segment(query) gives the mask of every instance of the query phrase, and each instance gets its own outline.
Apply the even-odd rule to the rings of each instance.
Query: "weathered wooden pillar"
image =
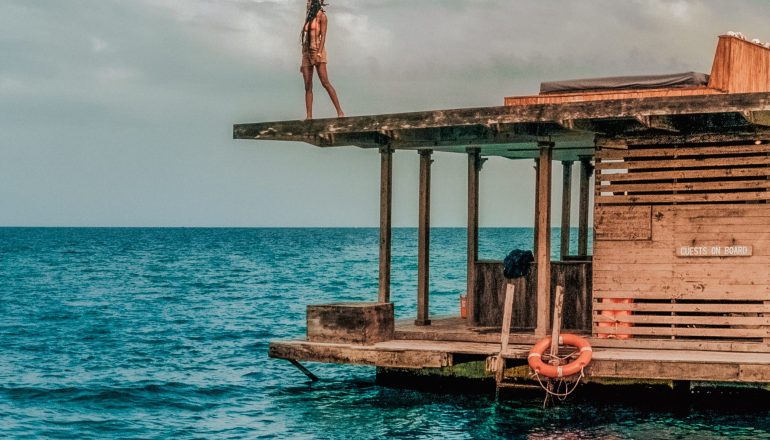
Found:
[[[588,228],[589,199],[590,191],[590,181],[593,170],[590,157],[581,157],[580,162],[580,188],[579,211],[579,223],[578,256],[587,256]]]
[[[563,171],[562,201],[561,214],[560,245],[560,259],[563,261],[569,255],[570,233],[571,199],[571,192],[572,170],[573,161],[562,161]]]
[[[379,253],[379,278],[378,301],[382,303],[390,302],[391,258],[391,235],[392,201],[392,157],[393,151],[389,145],[380,149],[381,162],[380,179],[380,230]]]
[[[468,206],[467,229],[467,287],[466,294],[468,323],[471,325],[477,325],[476,307],[476,299],[474,294],[474,290],[476,275],[475,266],[478,259],[479,206],[479,176],[482,163],[480,153],[480,148],[468,148]]]
[[[431,160],[432,150],[419,150],[420,158],[419,191],[418,248],[418,275],[417,298],[417,318],[415,322],[416,325],[430,325],[429,312],[429,264],[430,220],[430,175],[432,159]]]
[[[537,203],[536,207],[537,215],[536,257],[537,267],[537,316],[535,334],[539,336],[546,336],[550,325],[550,288],[551,284],[550,243],[551,174],[552,168],[552,149],[554,145],[551,141],[538,143],[540,153],[538,165],[538,172]]]
[[[537,255],[537,239],[538,235],[539,213],[538,209],[539,191],[539,183],[540,179],[539,170],[539,158],[534,158],[535,182],[535,202],[534,217],[533,240],[533,253],[536,259]]]

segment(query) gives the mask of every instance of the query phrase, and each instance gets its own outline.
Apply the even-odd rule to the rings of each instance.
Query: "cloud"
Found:
[[[0,95],[22,94],[26,92],[29,88],[21,79],[13,77],[7,76],[0,76]]]
[[[96,69],[94,76],[99,81],[105,82],[128,81],[138,78],[139,74],[136,70],[130,68],[119,66],[106,66]]]
[[[297,1],[243,0],[144,0],[145,5],[151,9],[158,10],[189,28],[199,38],[201,43],[209,45],[232,55],[241,57],[244,61],[253,60],[280,64],[286,53],[288,47],[297,42],[302,19],[301,14],[291,13],[302,10]],[[287,32],[288,29],[297,29],[297,32]]]
[[[336,211],[318,209],[317,224],[349,224],[346,212],[370,202],[371,194],[353,190],[375,184],[366,180],[372,154],[347,149],[319,150],[303,145],[234,142],[229,139],[231,123],[301,118],[304,113],[304,93],[299,72],[299,36],[306,0],[3,0],[0,4],[0,124],[4,136],[0,149],[10,158],[0,164],[0,224],[77,224],[90,207],[126,204],[138,210],[136,217],[110,217],[108,208],[99,222],[130,224],[132,218],[153,224],[197,224],[257,224],[290,225],[307,216],[301,206],[315,206],[340,191],[347,197]],[[537,93],[540,81],[584,77],[694,70],[709,72],[717,35],[732,29],[767,42],[770,1],[752,0],[726,2],[715,0],[580,0],[330,0],[329,15],[329,73],[347,113],[351,115],[502,104],[503,95]],[[317,86],[316,115],[331,116],[334,112],[323,90]],[[444,224],[462,224],[450,214],[463,209],[436,207],[435,220]],[[528,226],[532,218],[526,210],[498,216]],[[355,217],[357,224],[376,224],[376,211]],[[411,220],[415,204],[408,200],[397,210]],[[499,181],[505,167],[491,167],[489,181]],[[157,214],[149,208],[169,204],[175,214]],[[296,176],[299,169],[304,179],[287,186],[285,176]],[[45,186],[46,176],[57,176],[56,191]],[[207,205],[195,203],[195,194],[206,194]],[[413,157],[403,152],[403,167],[410,167]],[[404,180],[414,177],[410,169],[401,169]],[[253,206],[256,199],[264,201],[262,212]],[[436,186],[452,184],[446,175]],[[340,172],[342,164],[358,173]]]
[[[90,40],[91,40],[91,48],[94,53],[100,53],[104,52],[109,49],[109,43],[100,37],[92,36]]]

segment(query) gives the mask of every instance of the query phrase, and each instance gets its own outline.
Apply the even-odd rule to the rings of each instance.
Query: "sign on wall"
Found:
[[[753,255],[753,246],[749,245],[728,245],[710,244],[708,245],[686,246],[678,246],[676,249],[676,255],[679,257],[747,257]]]

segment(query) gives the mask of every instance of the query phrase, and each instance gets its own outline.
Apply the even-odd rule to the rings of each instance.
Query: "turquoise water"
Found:
[[[646,398],[624,403],[575,399],[543,411],[539,394],[496,403],[487,396],[391,389],[375,385],[373,368],[307,364],[323,380],[312,384],[288,363],[266,357],[269,340],[303,336],[306,304],[312,303],[376,299],[378,230],[374,229],[46,229],[0,228],[0,438],[552,438],[590,439],[595,438],[770,438],[768,402],[746,405],[705,395],[692,404]],[[458,297],[465,285],[465,230],[436,229],[432,230],[431,310],[437,314],[457,313]],[[416,282],[416,229],[396,229],[393,234],[393,295],[398,317],[414,317]],[[511,248],[531,248],[530,229],[483,229],[480,237],[481,257],[501,259]]]

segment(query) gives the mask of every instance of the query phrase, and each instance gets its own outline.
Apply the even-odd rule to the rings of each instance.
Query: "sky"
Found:
[[[299,32],[304,18],[305,0],[3,0],[0,4],[0,226],[378,226],[379,156],[376,151],[347,147],[323,149],[305,144],[232,140],[232,124],[304,118],[304,106],[300,62]],[[540,81],[588,77],[697,71],[709,73],[718,35],[734,30],[764,41],[770,40],[770,2],[757,0],[708,1],[666,0],[380,0],[328,0],[328,70],[348,116],[438,109],[502,105],[503,96],[537,94]],[[532,226],[534,199],[533,162],[491,158],[481,174],[480,222],[482,226]],[[432,226],[464,226],[466,219],[466,156],[436,152],[433,165]],[[417,225],[418,153],[398,151],[394,156],[393,226]],[[316,79],[315,117],[334,117],[334,109]],[[554,225],[559,222],[561,172],[554,168]]]

